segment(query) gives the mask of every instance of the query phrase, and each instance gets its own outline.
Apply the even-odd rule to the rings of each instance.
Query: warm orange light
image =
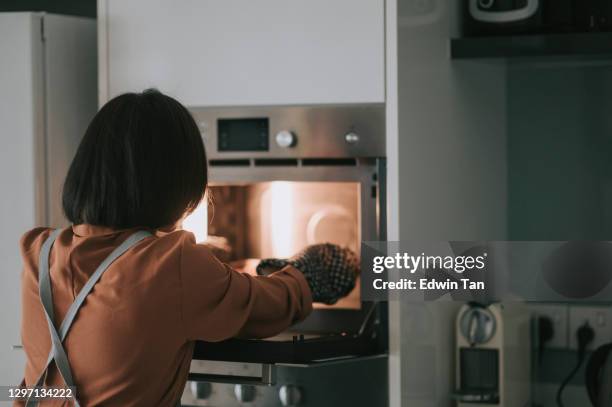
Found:
[[[195,236],[196,242],[199,243],[206,241],[207,237],[208,221],[207,208],[208,204],[208,200],[204,199],[194,211],[183,219],[182,225],[183,229],[193,233]]]
[[[272,247],[274,257],[283,258],[289,257],[293,254],[293,232],[294,210],[294,203],[293,188],[289,182],[273,182],[270,187],[270,210],[268,217],[270,224]],[[262,212],[268,208],[262,208]]]

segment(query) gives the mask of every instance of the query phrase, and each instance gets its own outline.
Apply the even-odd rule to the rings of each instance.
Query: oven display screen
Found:
[[[220,119],[217,121],[218,137],[218,151],[268,151],[269,147],[269,118],[242,118],[240,119]]]

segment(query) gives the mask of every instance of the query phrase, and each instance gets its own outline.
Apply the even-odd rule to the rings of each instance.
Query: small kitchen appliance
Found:
[[[461,307],[456,320],[456,391],[453,395],[458,407],[491,407],[495,406],[506,407],[522,407],[528,404],[530,399],[531,333],[530,315],[521,304],[499,304],[483,305],[475,303],[470,303]]]
[[[612,29],[612,3],[606,0],[465,0],[464,6],[465,34],[471,36],[532,34],[601,31],[608,31]]]

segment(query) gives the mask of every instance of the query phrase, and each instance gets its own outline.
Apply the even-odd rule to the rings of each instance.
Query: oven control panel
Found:
[[[209,159],[218,160],[255,159],[346,158],[379,158],[385,156],[385,104],[353,104],[352,105],[264,106],[238,107],[195,107],[190,110],[200,129]]]

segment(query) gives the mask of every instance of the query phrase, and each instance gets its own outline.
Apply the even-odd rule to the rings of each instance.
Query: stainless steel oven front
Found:
[[[201,130],[208,154],[210,187],[209,200],[186,221],[186,225],[199,239],[215,247],[221,259],[251,273],[260,258],[289,257],[308,245],[326,242],[338,244],[359,253],[361,241],[385,239],[385,146],[384,105],[359,105],[216,108],[193,108],[192,112]],[[358,283],[354,291],[334,305],[315,304],[313,313],[305,320],[278,336],[261,340],[234,339],[218,343],[197,342],[188,383],[182,398],[183,406],[214,405],[289,406],[386,405],[386,371],[387,330],[386,307],[382,304],[362,301]]]

